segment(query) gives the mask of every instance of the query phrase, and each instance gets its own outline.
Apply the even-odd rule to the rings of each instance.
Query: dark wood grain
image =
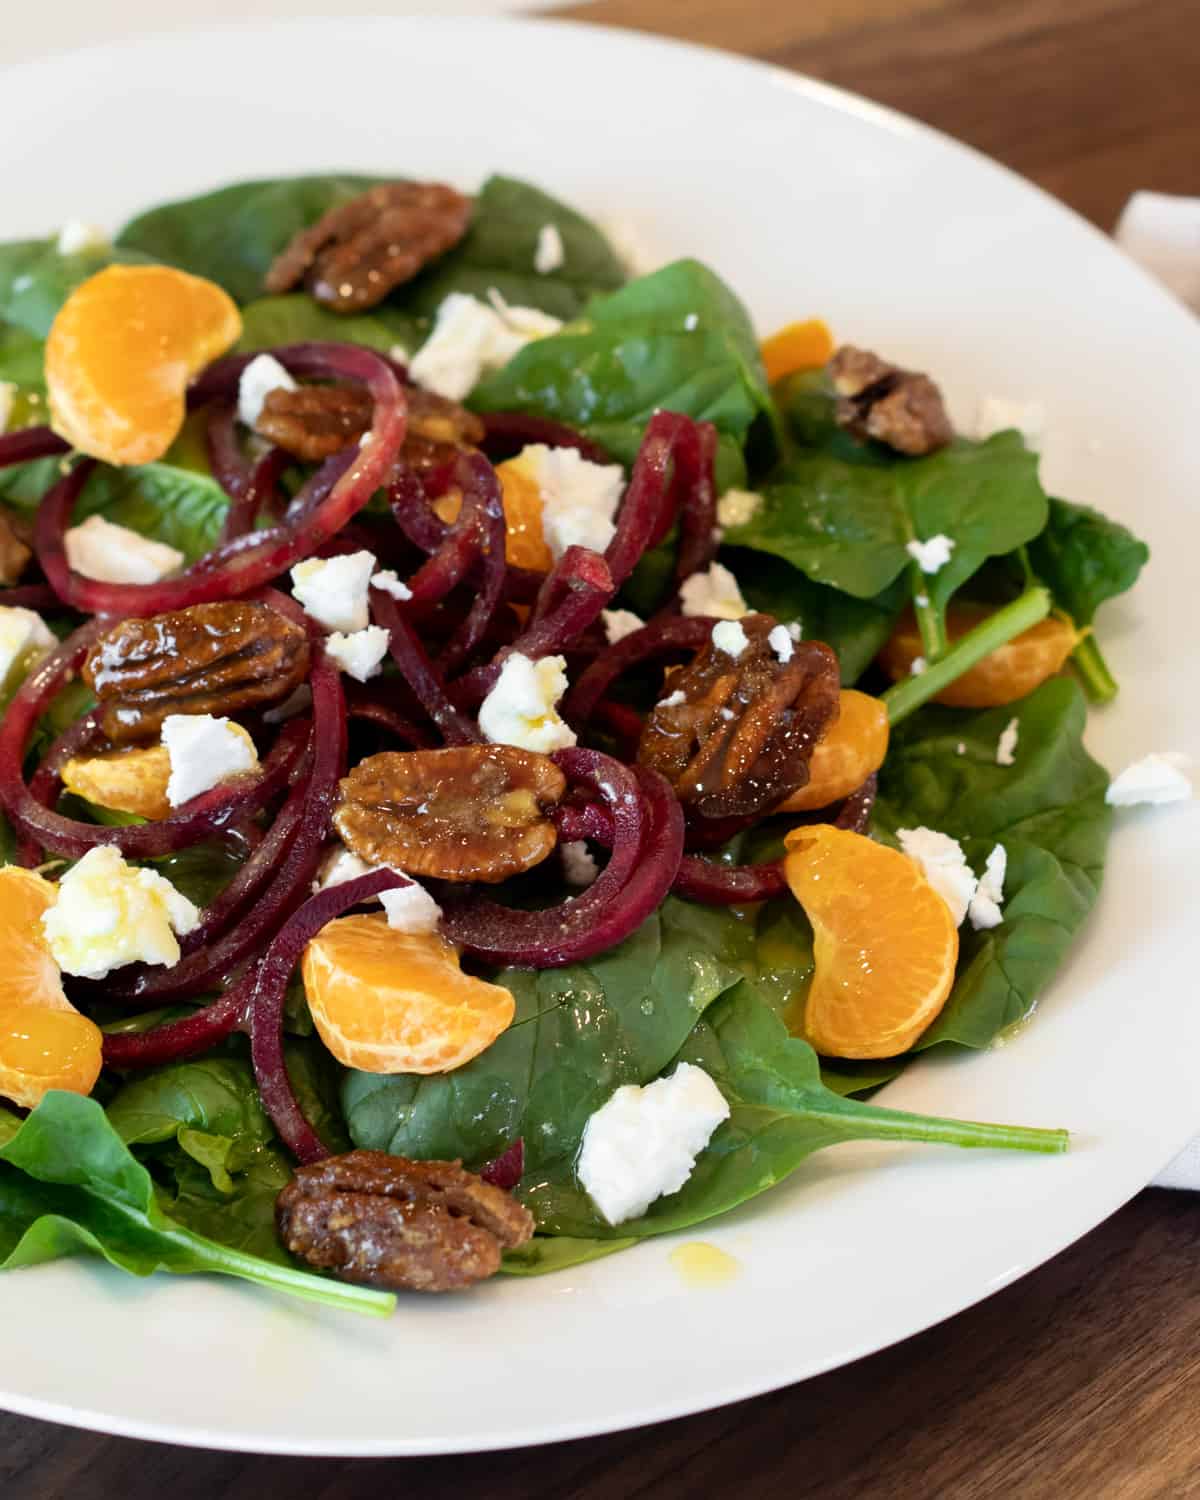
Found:
[[[0,1495],[6,1500],[264,1500],[342,1500],[362,1496],[505,1500],[702,1500],[725,1495],[767,1500],[908,1500],[912,1497],[1152,1500],[1200,1495],[1200,1196],[1147,1192],[1050,1265],[939,1328],[841,1371],[763,1398],[650,1429],[534,1450],[451,1459],[355,1462],[275,1459],[191,1451],[96,1436],[14,1417],[0,1417]],[[922,118],[998,157],[1108,228],[1135,188],[1200,192],[1200,0],[600,0],[576,13],[745,51],[827,79]]]

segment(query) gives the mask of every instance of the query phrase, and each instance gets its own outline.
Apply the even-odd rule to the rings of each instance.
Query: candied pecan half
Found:
[[[830,647],[815,641],[795,642],[789,659],[782,662],[767,638],[777,622],[768,615],[750,614],[739,621],[748,643],[736,658],[708,642],[690,664],[670,674],[668,697],[656,705],[643,728],[637,759],[666,775],[684,805],[706,819],[761,815],[807,783],[812,750],[839,710],[839,668]]]
[[[164,718],[171,714],[229,713],[252,706],[283,701],[306,676],[310,649],[304,629],[264,604],[234,601],[202,604],[145,619],[128,618],[97,639],[86,657],[82,676],[100,700],[103,733],[114,743],[145,740],[158,734]]]
[[[361,438],[371,424],[372,400],[363,388],[350,385],[308,385],[292,391],[279,388],[268,393],[255,428],[257,433],[305,461],[320,462]],[[450,457],[461,447],[478,445],[486,431],[480,418],[457,403],[414,386],[406,388],[407,424],[400,460],[416,468],[430,467]]]
[[[11,586],[17,583],[32,557],[31,532],[27,523],[7,507],[0,506],[0,585]]]
[[[269,268],[263,285],[269,294],[287,291],[302,281],[314,299],[336,312],[355,313],[378,304],[388,293],[459,242],[467,230],[472,208],[471,200],[442,183],[395,182],[377,186],[329,210],[315,224],[297,234]]]
[[[363,759],[341,782],[341,802],[332,819],[347,847],[371,864],[386,864],[415,875],[454,881],[497,882],[528,869],[546,858],[556,845],[556,831],[545,813],[559,802],[566,788],[563,773],[545,756],[509,745],[473,745],[443,749],[380,753]]]
[[[868,351],[845,345],[832,356],[827,368],[838,396],[835,413],[837,422],[858,439],[872,438],[907,456],[922,456],[949,444],[954,434],[939,388],[927,375],[905,370]]]
[[[285,1247],[315,1267],[331,1270],[343,1280],[393,1289],[433,1292],[458,1290],[491,1276],[499,1268],[502,1251],[526,1243],[535,1227],[530,1213],[506,1192],[463,1169],[460,1162],[415,1161],[370,1150],[358,1150],[299,1168],[276,1200],[276,1223]]]

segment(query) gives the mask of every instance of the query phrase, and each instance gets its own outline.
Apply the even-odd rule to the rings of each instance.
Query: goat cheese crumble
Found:
[[[944,534],[939,533],[925,540],[913,539],[906,544],[906,552],[918,565],[922,573],[929,575],[935,574],[949,562],[956,543],[953,539]]]
[[[260,765],[252,738],[245,729],[228,719],[205,714],[174,714],[164,717],[160,739],[169,756],[170,774],[166,790],[167,799],[172,807],[177,807],[233,777],[253,771]]]
[[[615,535],[615,515],[625,488],[625,474],[621,465],[600,465],[587,460],[574,448],[534,444],[525,446],[513,462],[535,486],[541,499],[543,536],[555,561],[573,544],[603,553]]]
[[[83,523],[67,530],[63,536],[68,566],[85,577],[102,582],[140,584],[157,582],[182,566],[185,560],[183,553],[163,543],[151,540],[127,528],[110,522],[98,515],[92,515]]]
[[[694,573],[681,584],[679,591],[683,616],[710,616],[726,620],[737,620],[750,612],[736,579],[730,570],[718,562],[713,562],[705,572]]]
[[[984,873],[979,878],[975,892],[969,904],[968,913],[972,928],[978,931],[994,928],[1003,922],[1001,907],[1003,900],[1003,888],[1007,865],[1007,852],[1004,846],[996,844],[986,859]]]
[[[6,694],[14,689],[35,665],[58,645],[57,639],[37,613],[25,607],[0,606],[0,694]]]
[[[492,288],[488,303],[466,293],[452,292],[438,307],[432,333],[408,365],[411,379],[435,393],[452,400],[462,400],[485,373],[503,366],[513,355],[530,342],[558,331],[562,321],[531,308],[511,306]]]
[[[977,879],[967,863],[964,851],[957,840],[943,833],[922,826],[914,829],[897,829],[897,837],[903,852],[919,864],[929,882],[949,907],[956,926],[963,922],[978,884]]]
[[[721,620],[712,629],[711,638],[715,649],[736,659],[740,657],[749,644],[749,639],[739,621]]]
[[[623,609],[601,611],[601,619],[607,640],[610,645],[614,645],[641,628],[644,623],[634,612]]]
[[[781,665],[790,662],[795,652],[795,639],[787,625],[776,625],[768,634],[768,642]]]
[[[349,554],[339,554],[327,559],[308,559],[291,567],[292,594],[309,616],[331,631],[351,633],[365,629],[369,623],[368,594],[377,560],[371,553],[364,550]]]
[[[560,846],[564,877],[568,885],[577,888],[586,888],[594,882],[599,873],[599,866],[584,840],[563,842]]]
[[[362,684],[381,673],[383,660],[388,651],[389,634],[386,629],[373,625],[351,633],[334,632],[326,640],[327,652],[340,669]]]
[[[385,570],[371,575],[370,584],[401,602],[412,600],[412,592],[408,585],[399,579],[397,573],[393,570]]]
[[[405,877],[410,882],[406,885],[386,890],[380,893],[379,899],[386,914],[388,926],[394,930],[412,935],[422,935],[436,932],[442,916],[442,909],[426,889],[410,877]]]
[[[1019,735],[1019,720],[1016,716],[1009,720],[998,739],[995,755],[996,764],[1005,767],[1011,767],[1015,762],[1015,756]]]
[[[256,356],[244,369],[239,379],[237,411],[239,422],[250,428],[254,428],[259,420],[267,396],[274,390],[296,391],[297,383],[280,361],[271,355],[263,353]]]
[[[731,528],[746,524],[751,521],[763,504],[763,496],[755,492],[736,489],[732,489],[725,492],[717,501],[717,518],[721,527]]]
[[[546,657],[535,661],[521,653],[515,652],[505,659],[498,679],[481,704],[478,715],[479,726],[488,741],[513,745],[543,754],[575,745],[577,737],[557,712],[557,704],[567,689],[566,662],[563,656]]]
[[[1190,799],[1193,794],[1192,783],[1187,773],[1191,765],[1191,758],[1179,752],[1168,751],[1152,753],[1127,766],[1111,781],[1106,793],[1106,802],[1113,806],[1129,806],[1145,803],[1161,805]]]
[[[548,274],[562,267],[565,262],[565,253],[561,233],[556,225],[547,223],[539,231],[534,257],[534,269],[540,274]]]
[[[686,694],[681,690],[675,690],[666,697],[660,700],[659,707],[672,707],[679,706],[686,702]]]
[[[96,225],[82,220],[74,219],[64,224],[58,234],[56,245],[58,253],[65,256],[86,252],[105,253],[110,250],[110,241],[107,232]]]
[[[622,1085],[586,1122],[577,1168],[579,1181],[610,1226],[642,1215],[653,1201],[681,1189],[694,1169],[696,1158],[707,1145],[717,1127],[730,1116],[729,1104],[704,1069],[681,1062],[672,1074],[644,1086]]]

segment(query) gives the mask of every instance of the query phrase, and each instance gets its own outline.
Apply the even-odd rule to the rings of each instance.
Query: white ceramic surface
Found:
[[[701,50],[557,23],[333,21],[123,45],[0,73],[0,129],[7,165],[0,235],[42,230],[73,216],[113,223],[135,207],[234,178],[336,166],[444,175],[468,186],[494,167],[532,178],[590,210],[623,214],[669,250],[703,255],[744,294],[761,328],[821,312],[841,335],[935,372],[965,408],[981,392],[1044,401],[1052,427],[1045,468],[1050,489],[1096,503],[1135,524],[1156,551],[1141,589],[1104,616],[1105,648],[1125,687],[1118,705],[1093,719],[1090,744],[1110,765],[1153,748],[1200,749],[1195,641],[1200,521],[1200,430],[1194,410],[1200,327],[1098,233],[1008,172],[910,122],[812,82]],[[1200,840],[1200,805],[1121,815],[1104,894],[1087,932],[1033,1023],[1001,1051],[925,1060],[886,1091],[889,1105],[1073,1129],[1075,1149],[1060,1159],[861,1145],[826,1151],[783,1187],[701,1233],[739,1258],[741,1274],[720,1288],[690,1289],[669,1265],[666,1241],[541,1281],[497,1281],[467,1297],[406,1301],[390,1324],[355,1320],[219,1281],[126,1278],[82,1262],[0,1277],[1,1403],[18,1411],[123,1433],[198,1444],[301,1453],[396,1454],[502,1447],[597,1432],[698,1410],[809,1376],[896,1341],[1000,1288],[1086,1232],[1139,1188],[1200,1126],[1195,1074],[1200,1048],[1194,872]]]

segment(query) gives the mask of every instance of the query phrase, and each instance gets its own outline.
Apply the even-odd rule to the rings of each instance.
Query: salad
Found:
[[[397,1290],[444,1291],[573,1265],[714,1218],[773,1186],[825,1145],[862,1138],[1060,1152],[1066,1131],[939,1119],[885,1109],[872,1095],[926,1049],[984,1049],[1028,1018],[1097,898],[1113,802],[1182,796],[1179,765],[1154,756],[1112,782],[1081,743],[1088,704],[1117,692],[1093,630],[1098,607],[1134,584],[1148,551],[1122,524],[1041,489],[1027,410],[992,402],[971,435],[954,429],[935,379],[799,320],[760,342],[736,293],[699,260],[632,266],[613,235],[529,184],[494,176],[472,200],[443,184],[325,175],[244,183],[145,211],[112,238],[75,223],[48,239],[0,244],[0,928],[9,974],[0,989],[0,1265],[92,1252],[133,1273],[219,1271],[346,1308],[386,1314]]]

